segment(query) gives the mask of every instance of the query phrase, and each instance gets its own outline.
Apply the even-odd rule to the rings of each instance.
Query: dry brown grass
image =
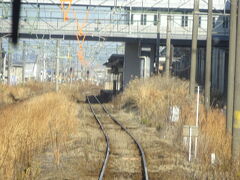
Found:
[[[222,170],[227,171],[225,170],[230,170],[231,160],[231,136],[226,133],[226,120],[225,116],[220,110],[216,109],[215,109],[208,112],[204,112],[203,109],[201,113],[200,125],[200,129],[199,150],[199,155],[201,158],[205,163],[206,164],[210,164],[211,162],[210,163],[211,158],[210,157],[211,153],[215,153],[217,158],[217,163]]]
[[[101,87],[86,81],[87,82],[78,82],[71,84],[62,84],[61,88],[61,92],[66,95],[71,99],[78,102],[84,102],[86,98],[87,95],[99,94]]]
[[[7,104],[11,104],[18,101],[24,100],[30,97],[47,92],[53,90],[53,85],[49,83],[30,82],[28,82],[28,83],[15,86],[10,86],[2,84],[0,84],[0,106],[6,105]]]
[[[37,95],[43,94],[47,92],[54,91],[55,89],[55,85],[54,83],[46,82],[44,83],[31,81],[33,82],[29,82],[15,86],[10,86],[2,84],[0,84],[0,107],[4,105],[10,104],[24,100]],[[75,82],[71,84],[60,84],[60,91],[67,96],[72,100],[77,101],[85,101],[85,98],[87,95],[98,94],[101,88],[101,87],[95,85],[90,82]]]
[[[157,77],[158,76],[145,80],[137,79],[132,81],[127,88],[120,98],[121,104],[127,107],[137,108],[141,118],[141,122],[147,124],[147,125],[161,128],[168,121],[169,115],[169,108],[172,106],[177,106],[181,108],[188,107],[191,105],[193,99],[188,97],[188,84],[186,81],[182,81],[174,78],[169,79],[165,78]]]
[[[1,129],[0,134],[0,179],[31,179],[39,174],[39,169],[36,167],[32,168],[31,164],[32,158],[43,150],[48,144],[52,145],[55,162],[57,165],[61,157],[59,150],[60,146],[64,143],[71,133],[73,133],[75,128],[77,112],[76,104],[70,102],[64,94],[46,93],[46,94],[35,97],[23,102],[6,106],[0,110],[0,125]]]
[[[173,78],[168,79],[164,77],[153,77],[146,80],[137,79],[132,81],[124,92],[116,99],[121,102],[117,106],[127,109],[135,110],[141,122],[149,126],[155,127],[162,132],[163,130],[165,137],[171,136],[174,143],[182,144],[182,129],[183,125],[195,125],[196,113],[196,97],[190,97],[188,94],[188,82]],[[200,117],[199,121],[200,131],[198,157],[204,167],[211,167],[210,160],[211,153],[215,153],[218,161],[216,169],[223,171],[231,172],[231,138],[226,133],[225,115],[219,110],[215,109],[207,113],[205,110],[203,104],[200,107]],[[172,106],[176,106],[180,107],[180,121],[177,123],[169,123],[169,108]]]

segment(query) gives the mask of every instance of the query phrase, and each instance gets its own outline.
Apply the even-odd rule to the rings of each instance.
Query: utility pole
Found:
[[[43,82],[47,81],[46,80],[46,58],[45,49],[43,52]]]
[[[233,128],[232,147],[232,154],[233,160],[237,160],[239,158],[240,148],[240,50],[239,52],[240,44],[240,13],[239,2],[238,5],[238,12],[237,31],[237,45],[236,50],[237,48],[236,55],[235,74],[235,81],[234,86],[235,84],[234,95],[234,113]]]
[[[170,75],[170,64],[171,48],[171,32],[170,27],[171,29],[170,25],[171,27],[170,23],[171,25],[171,17],[169,14],[167,17],[167,32],[166,47],[166,63],[165,72],[167,77],[171,76]]]
[[[8,74],[7,84],[10,85],[11,83],[11,79],[10,81],[11,75],[11,71],[10,73],[11,69],[11,57],[12,59],[11,54],[12,56],[11,51],[12,51],[11,46],[11,41],[9,37],[8,44],[8,71],[7,76]]]
[[[49,65],[51,68],[51,70],[50,75],[51,73],[50,77],[51,76],[50,82],[54,83],[53,82],[53,75],[54,63],[52,59],[49,63],[51,65]]]
[[[23,48],[22,59],[23,63],[22,68],[23,66],[22,73],[22,83],[25,83],[25,72],[26,58],[25,60],[26,53],[25,55],[26,51],[25,53],[26,48],[25,50],[26,46],[26,44],[24,40],[23,43]]]
[[[236,32],[237,14],[237,0],[231,0],[231,6],[230,31],[229,50],[228,70],[228,79],[227,102],[227,130],[231,135],[232,133],[233,113],[233,108],[234,90],[234,80],[235,68],[236,50]]]
[[[77,78],[76,78],[78,82],[79,78],[79,61],[80,60],[76,59],[77,63]]]
[[[73,63],[71,58],[70,57],[70,42],[69,40],[68,51],[68,61],[70,61],[69,75],[70,77],[70,87],[72,84],[74,72],[73,71]]]
[[[156,54],[155,65],[156,65],[155,69],[155,73],[158,74],[159,74],[159,54],[160,40],[160,12],[158,12],[157,19],[157,33],[156,48]]]
[[[46,79],[46,55],[45,51],[46,43],[44,40],[44,47],[42,47],[43,49],[43,72],[42,77],[43,75],[42,80],[44,83]]]
[[[3,42],[3,38],[0,38],[0,73],[2,73],[2,79],[0,79],[0,82],[1,80],[3,84],[6,84],[6,65],[7,53],[3,51],[3,45],[2,47]]]
[[[194,0],[194,4],[193,19],[192,37],[192,41],[191,56],[191,64],[190,81],[190,88],[189,86],[190,95],[194,95],[195,90],[196,76],[196,70],[197,52],[197,42],[198,36],[199,18],[199,0]]]
[[[3,73],[3,60],[2,53],[3,55],[2,50],[2,39],[0,36],[0,73],[2,73],[2,79],[0,80],[1,82],[4,76]]]
[[[212,30],[213,26],[212,9],[212,0],[208,0],[208,14],[207,31],[207,39],[206,56],[206,63],[205,67],[206,71],[205,80],[205,107],[208,111],[210,107],[211,85],[211,70],[212,52]]]
[[[56,56],[57,56],[56,59],[56,63],[55,78],[55,89],[57,93],[59,89],[59,51],[60,41],[58,40],[57,39],[56,46],[57,51]]]
[[[54,72],[55,64],[56,64],[54,60],[54,58],[52,58],[51,63],[51,80],[52,84],[54,81],[53,76],[54,78]]]
[[[3,84],[7,83],[5,81],[5,77],[6,63],[6,51],[4,54],[2,65],[2,78]],[[1,50],[1,56],[2,54],[2,37],[1,40],[1,46],[0,44],[1,48],[0,46]]]
[[[171,53],[170,60],[170,64],[172,64],[174,57],[174,47],[172,43],[171,45]]]

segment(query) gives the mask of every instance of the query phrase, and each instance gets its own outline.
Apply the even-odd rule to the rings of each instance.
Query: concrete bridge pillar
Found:
[[[139,59],[140,51],[140,46],[138,42],[133,42],[135,43],[125,43],[125,52],[123,72],[123,87],[125,88],[129,81],[135,78],[140,76],[140,63]]]
[[[142,44],[139,42],[135,42],[133,43],[126,43],[125,46],[125,51],[123,75],[123,87],[125,88],[128,83],[132,80],[136,78],[140,78],[141,76],[141,63],[140,56],[141,58],[145,57],[148,59],[150,59],[150,75],[153,75],[154,71],[154,67],[156,50],[155,46],[150,44]]]

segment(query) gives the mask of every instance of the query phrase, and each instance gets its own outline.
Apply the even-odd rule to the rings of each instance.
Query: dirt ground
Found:
[[[197,179],[196,169],[191,166],[187,160],[187,155],[178,148],[166,140],[161,138],[159,132],[154,128],[147,127],[143,125],[139,124],[139,122],[135,120],[135,118],[133,114],[121,111],[114,114],[114,116],[126,126],[133,134],[137,139],[142,146],[145,152],[147,160],[149,179],[154,180],[178,180]]]

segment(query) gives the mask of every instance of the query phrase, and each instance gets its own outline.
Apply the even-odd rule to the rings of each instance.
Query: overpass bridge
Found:
[[[78,25],[81,26],[82,35],[86,36],[86,40],[118,41],[125,42],[125,60],[124,67],[125,75],[123,79],[125,86],[131,78],[140,74],[139,68],[140,64],[139,57],[145,55],[150,56],[150,68],[152,73],[156,62],[157,42],[158,33],[160,36],[160,45],[166,45],[167,23],[167,17],[171,15],[170,30],[171,42],[173,46],[177,46],[190,47],[192,39],[193,9],[193,4],[194,0],[72,0],[65,0],[64,8],[67,9],[68,20],[64,22],[64,18],[60,0],[22,0],[22,8],[20,22],[20,29],[19,36],[23,38],[50,39],[56,38],[59,39],[66,39],[77,40],[76,35],[79,31]],[[229,1],[223,0],[214,0],[213,5],[213,45],[220,48],[213,52],[213,59],[217,67],[219,61],[224,64],[220,73],[224,72],[227,53],[223,47],[228,47],[229,23]],[[6,36],[10,34],[11,24],[11,0],[0,0],[0,36]],[[200,4],[198,36],[198,46],[206,47],[207,25],[207,4],[205,0],[199,0]],[[205,51],[200,50],[198,56],[198,62],[203,67],[205,57],[204,55]],[[151,48],[147,53],[141,50],[146,46]],[[198,70],[204,73],[204,69]]]
[[[54,0],[24,0],[21,14],[20,25],[20,37],[35,38],[52,38],[75,39],[79,29],[77,28],[76,19],[80,25],[86,23],[82,30],[85,35],[87,40],[95,40],[100,39],[108,41],[119,41],[126,42],[138,39],[141,39],[146,41],[155,42],[158,31],[160,34],[161,42],[165,43],[167,28],[167,17],[170,13],[171,19],[171,37],[173,44],[179,45],[190,45],[192,37],[192,25],[193,17],[192,12],[193,4],[193,0],[169,0],[171,1],[163,0],[158,1],[154,0],[81,0],[72,1],[68,13],[69,19],[65,22],[63,18],[63,13],[60,6],[60,1]],[[213,36],[217,38],[218,42],[223,40],[228,40],[229,28],[229,20],[227,12],[229,6],[222,0],[214,1],[214,19],[215,25],[213,32]],[[9,34],[11,29],[11,13],[10,8],[11,4],[9,0],[2,0],[0,7],[0,34],[5,35]],[[200,7],[201,25],[199,28],[198,38],[200,42],[206,40],[207,26],[206,1],[200,0]],[[158,28],[158,20],[159,22],[159,31]],[[224,23],[228,25],[223,26]]]
[[[187,10],[187,9],[191,10],[193,9],[194,1],[190,0],[72,0],[71,6],[79,6],[100,7],[112,7],[129,8],[160,9],[168,9],[168,8],[177,10],[178,9],[183,9]],[[61,4],[61,0],[22,0],[23,5],[24,4],[30,4],[51,5],[55,5],[59,6]],[[225,0],[215,0],[213,3],[213,9],[216,10],[229,10],[229,1]],[[200,0],[199,5],[200,9],[206,11],[207,9],[207,1],[203,0]],[[11,3],[11,0],[1,0],[2,3]],[[66,1],[64,2],[68,2],[70,1]]]

